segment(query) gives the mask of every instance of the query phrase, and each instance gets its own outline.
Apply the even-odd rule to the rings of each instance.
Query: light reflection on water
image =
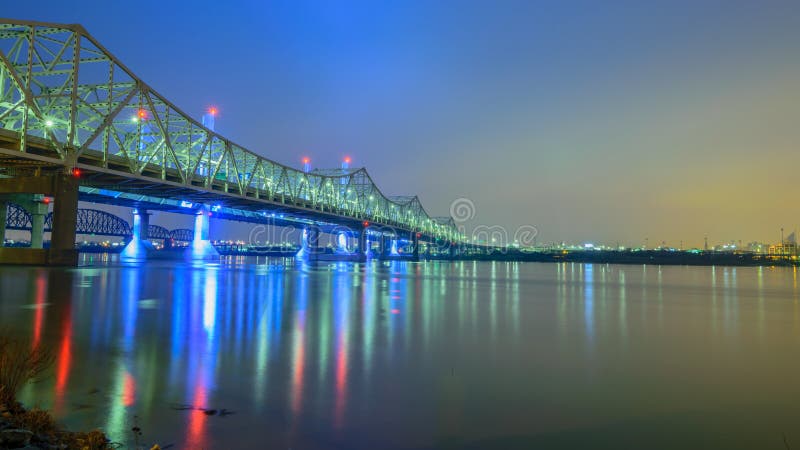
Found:
[[[227,264],[127,266],[97,259],[93,266],[74,269],[0,268],[0,325],[29,338],[32,346],[51,345],[57,356],[50,379],[25,388],[20,398],[27,404],[49,408],[72,428],[102,428],[117,441],[132,445],[134,424],[142,428],[141,443],[175,444],[179,448],[316,448],[549,447],[636,448],[646,447],[765,448],[782,444],[782,434],[797,442],[800,331],[796,269],[769,268],[619,266],[595,264],[543,264],[498,262],[326,264],[311,266],[281,261]]]

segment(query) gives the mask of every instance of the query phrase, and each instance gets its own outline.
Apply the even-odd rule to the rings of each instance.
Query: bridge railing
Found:
[[[79,164],[247,197],[313,208],[344,216],[421,232],[443,239],[463,241],[463,237],[452,224],[432,219],[416,197],[393,199],[384,195],[364,168],[336,174],[306,173],[262,157],[206,128],[149,87],[80,26],[0,19],[0,128],[18,133],[20,151],[30,151],[34,141],[43,143],[48,156],[59,158],[68,169]]]

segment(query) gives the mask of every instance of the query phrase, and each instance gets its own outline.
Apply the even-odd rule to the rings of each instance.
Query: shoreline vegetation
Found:
[[[44,345],[14,336],[8,330],[0,330],[0,449],[45,450],[66,449],[93,450],[119,449],[123,445],[111,442],[101,430],[97,429],[88,432],[68,430],[56,421],[50,412],[37,408],[26,409],[16,398],[19,391],[24,385],[42,380],[53,364],[54,355],[51,349]],[[150,450],[159,450],[159,446],[155,445]]]

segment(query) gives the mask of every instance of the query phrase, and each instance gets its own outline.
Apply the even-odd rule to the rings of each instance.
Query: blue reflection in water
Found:
[[[707,407],[723,409],[727,404],[715,399],[741,397],[752,405],[765,397],[773,408],[796,391],[796,384],[785,382],[798,367],[792,358],[799,321],[794,270],[737,268],[649,268],[571,264],[373,262],[366,265],[332,264],[313,266],[166,266],[110,267],[92,275],[81,267],[78,278],[61,278],[55,270],[23,286],[5,268],[0,274],[0,320],[59,350],[54,379],[25,390],[24,403],[49,407],[61,403],[55,414],[77,430],[103,425],[112,438],[128,445],[134,415],[138,416],[147,440],[175,444],[175,448],[312,448],[435,448],[454,434],[498,449],[504,442],[479,441],[489,435],[524,435],[532,422],[556,410],[542,430],[560,433],[565,427],[628,420],[630,412],[642,409],[651,416]],[[200,408],[232,408],[238,413],[230,418],[171,408],[177,402]],[[675,394],[661,388],[665,379],[684,379],[705,376],[709,390],[692,383],[673,384]],[[730,370],[746,360],[759,368],[742,375]],[[747,345],[745,325],[752,326],[762,345]],[[93,397],[85,393],[97,385],[104,393]],[[158,309],[151,309],[141,302],[155,298]],[[791,417],[784,408],[772,418]],[[22,308],[27,302],[37,304],[36,310]],[[702,361],[704,375],[693,369]],[[88,404],[92,408],[74,409],[75,404]]]
[[[217,284],[218,270],[213,266],[209,266],[202,270],[194,269],[192,275],[192,290],[194,294],[191,298],[190,308],[193,324],[202,324],[202,327],[196,326],[191,326],[189,331],[187,361],[186,397],[190,400],[189,404],[193,407],[189,415],[185,440],[188,448],[202,448],[208,444],[207,427],[208,416],[204,413],[203,409],[208,408],[210,395],[214,388],[214,383],[218,346],[218,340],[214,339],[216,327],[216,316],[218,288]]]
[[[292,381],[291,385],[290,408],[295,419],[301,414],[302,410],[303,394],[305,371],[305,337],[306,309],[308,301],[308,289],[309,275],[306,270],[296,278],[296,287],[295,306],[294,316],[295,320],[293,329],[291,366],[292,368]],[[293,423],[294,428],[297,424],[297,419]]]
[[[334,304],[336,343],[335,395],[334,400],[333,422],[334,428],[340,429],[343,425],[347,395],[349,363],[348,359],[349,331],[349,315],[350,301],[352,297],[352,284],[350,274],[351,268],[339,266],[334,273],[334,282],[335,288],[333,300]]]
[[[115,364],[112,389],[112,396],[110,400],[110,409],[106,425],[107,430],[113,435],[122,435],[126,428],[126,409],[134,405],[136,394],[136,381],[130,369],[133,364],[138,314],[138,307],[140,299],[141,279],[140,269],[136,266],[128,266],[122,270],[122,284],[121,288],[124,295],[121,300],[122,315],[125,319],[122,324],[123,330],[119,343],[120,353]]]
[[[585,327],[588,341],[593,345],[594,339],[594,289],[593,268],[593,264],[586,264],[583,266],[584,270],[584,311]]]

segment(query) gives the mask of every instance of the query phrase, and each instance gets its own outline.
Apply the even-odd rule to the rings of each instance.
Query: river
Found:
[[[796,268],[708,267],[491,262],[406,262],[334,263],[311,266],[289,260],[241,259],[198,265],[162,262],[128,266],[99,255],[86,255],[78,268],[0,267],[0,328],[55,351],[55,363],[44,381],[26,386],[19,396],[24,405],[48,408],[71,429],[100,428],[127,449],[157,443],[174,448],[414,448],[764,448],[800,448],[800,309]]]

